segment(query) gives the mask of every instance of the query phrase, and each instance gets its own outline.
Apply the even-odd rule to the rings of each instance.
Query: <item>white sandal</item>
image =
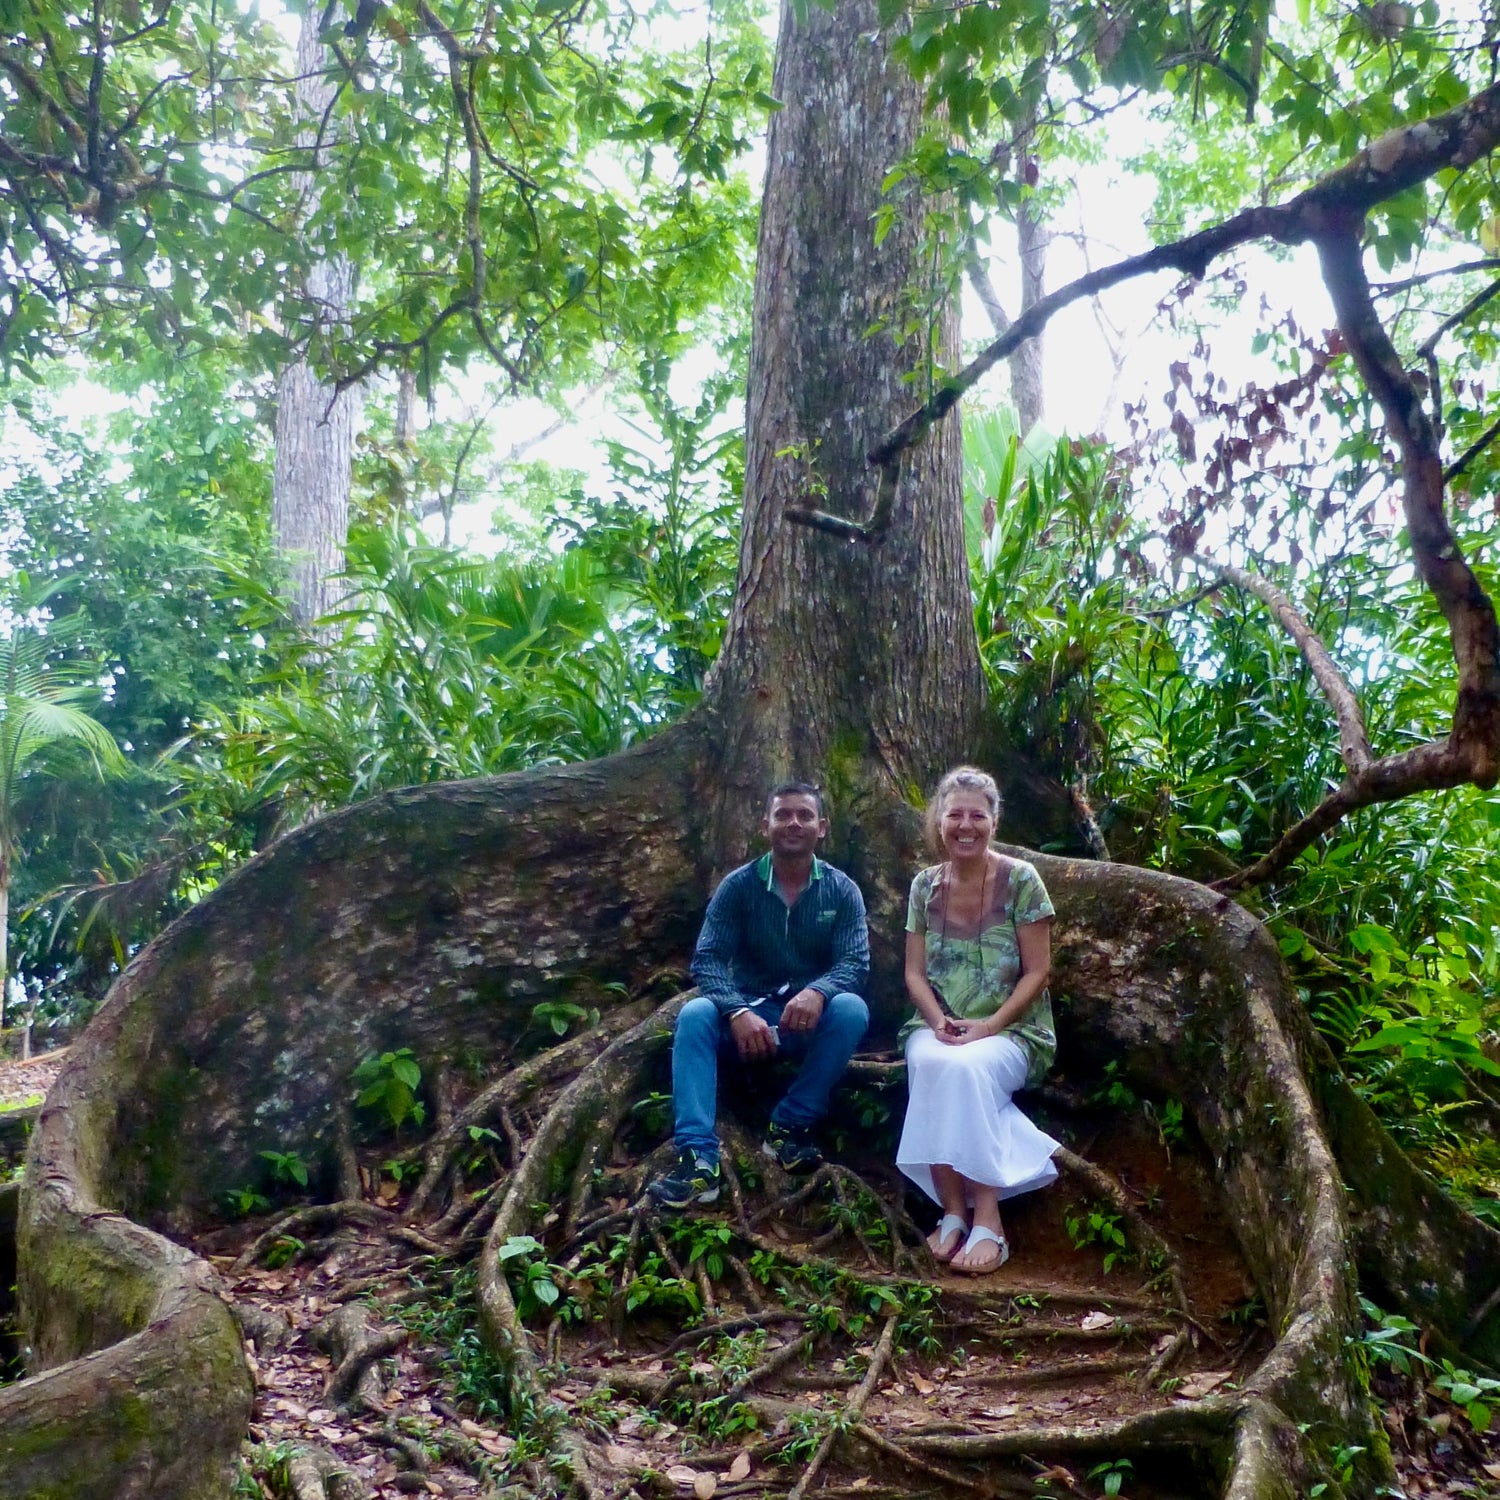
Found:
[[[937,1228],[937,1239],[940,1247],[950,1234],[964,1235],[970,1228],[968,1221],[962,1216],[955,1214],[945,1214]],[[953,1249],[944,1254],[941,1248],[930,1250],[938,1264],[948,1264],[960,1249],[960,1244],[955,1242]]]
[[[955,1273],[967,1275],[985,1275],[997,1270],[1004,1265],[1009,1258],[1010,1252],[1008,1241],[1002,1232],[998,1234],[984,1226],[975,1224],[972,1228],[963,1247],[963,1253],[967,1255],[979,1245],[993,1241],[999,1248],[998,1257],[993,1263],[976,1269],[951,1263],[951,1268]]]

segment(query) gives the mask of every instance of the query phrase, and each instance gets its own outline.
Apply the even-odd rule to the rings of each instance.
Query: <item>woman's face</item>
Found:
[[[952,858],[971,858],[986,851],[994,831],[994,821],[987,798],[981,791],[959,788],[952,791],[944,801],[940,823],[940,832],[945,852]]]

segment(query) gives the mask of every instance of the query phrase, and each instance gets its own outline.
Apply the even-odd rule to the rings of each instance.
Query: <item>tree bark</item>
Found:
[[[1024,317],[1041,299],[1045,292],[1046,257],[1050,236],[1038,211],[1035,197],[1025,196],[1016,208],[1016,236],[1021,275],[1020,315]],[[1020,431],[1025,434],[1044,419],[1045,405],[1043,334],[1018,345],[1010,357],[1009,364],[1012,397],[1016,407]],[[1035,160],[1028,153],[1022,152],[1022,180]]]
[[[738,588],[706,708],[718,746],[714,820],[726,856],[740,854],[768,783],[784,776],[823,777],[837,800],[858,799],[867,785],[902,794],[925,785],[972,747],[982,695],[962,529],[960,433],[952,423],[903,466],[889,527],[879,542],[860,546],[786,521],[787,507],[808,505],[858,521],[872,509],[864,452],[909,406],[931,358],[945,363],[958,344],[953,305],[935,307],[923,335],[902,339],[913,291],[928,284],[920,200],[905,199],[878,247],[873,227],[885,172],[912,144],[921,125],[922,89],[890,55],[875,0],[844,0],[836,9],[783,7],[774,89],[783,106],[771,119],[760,232],[747,407],[746,485]]]
[[[342,566],[348,524],[354,432],[362,405],[357,385],[341,391],[318,377],[313,361],[326,332],[348,318],[354,275],[346,256],[320,253],[309,243],[312,260],[301,299],[306,324],[302,355],[284,368],[277,383],[272,519],[276,543],[287,570],[294,620],[306,628],[338,602],[334,576]],[[326,52],[318,33],[319,8],[309,5],[302,15],[297,48],[296,108],[302,122],[297,145],[309,158],[308,170],[294,177],[305,205],[303,239],[311,233],[306,224],[324,188],[319,176],[327,128],[337,89],[326,76]]]

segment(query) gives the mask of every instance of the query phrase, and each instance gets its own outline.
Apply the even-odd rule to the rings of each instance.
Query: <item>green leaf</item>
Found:
[[[540,1242],[530,1235],[509,1236],[497,1252],[497,1258],[503,1262],[522,1256],[542,1253],[544,1248]]]

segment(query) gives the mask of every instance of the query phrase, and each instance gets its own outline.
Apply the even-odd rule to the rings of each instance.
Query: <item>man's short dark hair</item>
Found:
[[[820,788],[814,784],[804,781],[786,781],[773,787],[769,793],[766,802],[766,814],[769,815],[772,805],[777,798],[796,795],[811,797],[815,802],[819,817],[825,819],[827,815],[823,795]]]

